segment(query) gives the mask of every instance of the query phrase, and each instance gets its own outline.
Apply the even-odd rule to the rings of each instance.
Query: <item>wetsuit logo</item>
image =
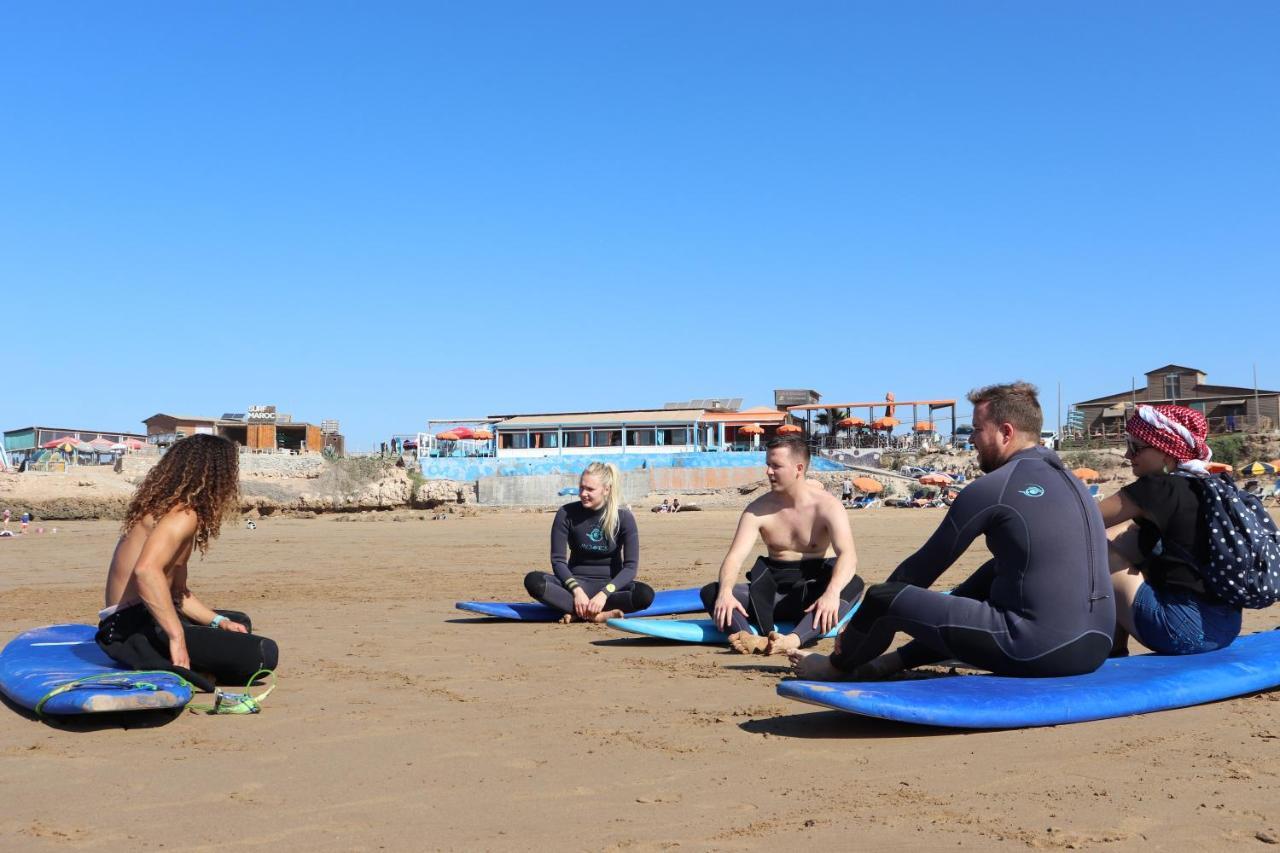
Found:
[[[592,543],[599,543],[603,541],[604,537],[602,529],[597,526],[586,536]]]
[[[1045,490],[1042,486],[1035,484],[1031,484],[1019,491],[1022,495],[1033,498],[1039,497],[1045,495]]]

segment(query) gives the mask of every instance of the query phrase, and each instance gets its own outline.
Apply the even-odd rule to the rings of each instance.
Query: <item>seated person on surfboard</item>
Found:
[[[999,675],[1041,677],[1083,674],[1094,671],[1109,656],[1116,616],[1107,564],[1107,541],[1101,513],[1082,483],[1066,470],[1056,454],[1038,444],[1043,417],[1034,386],[1024,382],[977,389],[967,397],[974,406],[972,440],[984,475],[959,493],[938,530],[884,582],[868,587],[861,606],[840,635],[832,656],[794,651],[790,656],[800,678],[825,680],[881,678],[907,668],[954,658]],[[926,589],[982,534],[993,557],[949,594]],[[884,654],[899,630],[914,639],[895,651]]]
[[[105,605],[95,639],[104,652],[119,663],[136,670],[172,670],[210,692],[214,686],[203,674],[211,674],[214,682],[245,684],[259,669],[275,669],[279,652],[274,641],[251,634],[251,620],[243,613],[211,610],[188,589],[188,562],[195,548],[203,554],[228,515],[238,511],[238,454],[233,442],[212,435],[198,434],[176,442],[146,476],[128,507],[122,534],[111,560],[105,591]]]
[[[614,464],[593,462],[580,474],[579,500],[565,505],[557,512],[552,526],[550,560],[554,574],[532,571],[524,579],[527,592],[536,600],[565,614],[561,621],[566,623],[575,620],[599,622],[650,607],[655,594],[651,587],[636,580],[639,558],[639,537],[633,513],[621,506],[621,475]]]
[[[750,503],[741,516],[730,548],[720,568],[719,579],[701,589],[702,602],[720,630],[731,631],[729,643],[739,653],[780,654],[815,642],[839,623],[857,600],[864,584],[856,576],[856,553],[847,514],[841,502],[816,483],[804,478],[811,458],[808,445],[802,438],[786,436],[773,438],[767,445],[766,472],[772,490]],[[748,583],[734,585],[742,564],[760,536],[770,555],[758,559],[748,574]],[[776,621],[798,622],[793,631],[784,635],[776,629]],[[825,558],[830,548],[835,552],[835,559]],[[751,631],[751,623],[760,630],[759,636]]]
[[[1201,498],[1193,479],[1210,476],[1205,464],[1212,455],[1206,442],[1208,425],[1203,414],[1186,406],[1139,406],[1126,425],[1127,456],[1138,479],[1099,503],[1102,516],[1109,529],[1112,581],[1116,593],[1117,625],[1114,655],[1126,655],[1129,635],[1160,654],[1195,654],[1228,646],[1241,633],[1242,609],[1220,600],[1206,586],[1209,544],[1207,528],[1201,523]]]

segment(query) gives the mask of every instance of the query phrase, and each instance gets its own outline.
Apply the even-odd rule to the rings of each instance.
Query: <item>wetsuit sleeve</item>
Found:
[[[633,583],[637,577],[639,558],[639,539],[637,526],[633,514],[622,510],[619,514],[619,526],[617,540],[617,547],[621,550],[622,560],[622,568],[610,581],[618,589],[622,589]]]
[[[566,510],[563,506],[557,513],[552,525],[550,556],[552,571],[561,582],[566,584],[574,577],[568,565],[569,551],[570,524]]]
[[[979,522],[988,504],[981,496],[976,484],[961,491],[939,527],[923,546],[899,565],[887,581],[927,588],[951,566],[983,530],[984,525]]]

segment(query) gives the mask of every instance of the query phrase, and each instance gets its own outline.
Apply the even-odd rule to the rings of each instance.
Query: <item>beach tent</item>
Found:
[[[883,491],[883,485],[878,481],[868,477],[857,477],[852,480],[852,485],[860,491],[870,494],[877,494]]]

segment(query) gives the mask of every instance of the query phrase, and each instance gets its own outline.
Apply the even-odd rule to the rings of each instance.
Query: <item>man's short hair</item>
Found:
[[[966,397],[976,410],[980,404],[987,404],[987,418],[997,424],[1011,423],[1018,432],[1038,438],[1042,429],[1043,415],[1038,399],[1038,388],[1032,384],[1021,380],[1012,383],[992,385],[970,391]]]
[[[770,439],[766,445],[767,450],[778,448],[785,448],[789,450],[793,458],[801,460],[808,466],[811,459],[811,455],[809,446],[805,439],[797,435],[781,435]]]

